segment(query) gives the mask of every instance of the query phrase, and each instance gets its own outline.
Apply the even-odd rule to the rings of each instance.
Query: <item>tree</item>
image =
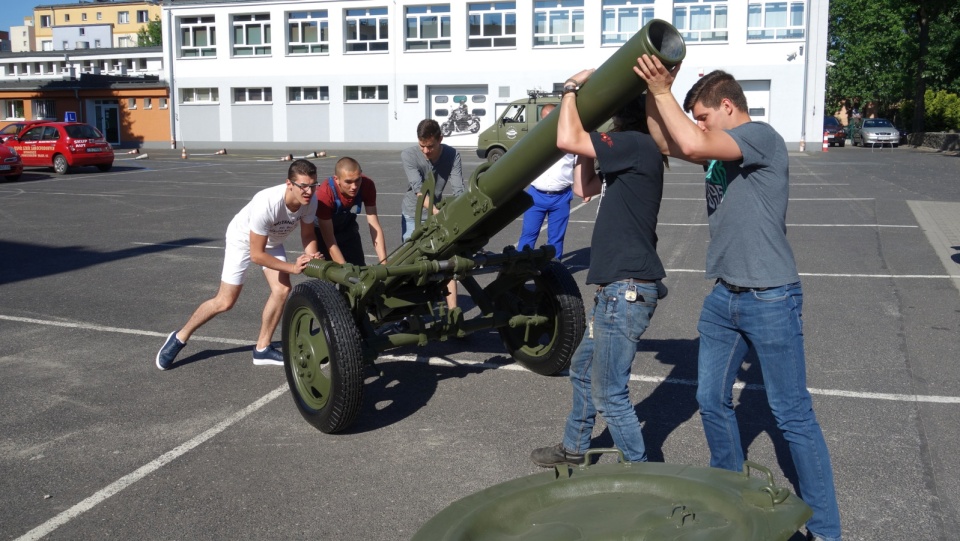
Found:
[[[157,16],[138,31],[137,36],[137,43],[139,47],[161,46],[163,44],[162,35],[162,25],[160,17]]]

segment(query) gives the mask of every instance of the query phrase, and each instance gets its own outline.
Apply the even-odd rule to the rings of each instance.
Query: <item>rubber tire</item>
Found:
[[[106,172],[110,171],[113,165],[112,161],[111,163],[105,164],[99,164],[95,166],[102,172]]]
[[[470,133],[477,133],[480,129],[480,123],[479,119],[474,118],[471,123],[469,129]]]
[[[296,285],[286,303],[282,317],[284,368],[290,390],[296,405],[303,418],[322,432],[330,434],[344,430],[355,420],[361,408],[363,380],[363,360],[360,334],[346,301],[333,284],[316,279]]]
[[[59,175],[66,175],[69,171],[69,165],[65,157],[61,154],[56,154],[53,158],[53,164],[54,172]]]
[[[441,135],[445,137],[450,135],[452,132],[452,128],[449,122],[445,122],[445,123],[441,125]]]
[[[486,159],[489,163],[494,163],[498,160],[505,154],[505,150],[498,148],[493,148],[488,151]]]
[[[845,140],[838,143],[841,148],[845,147]]]
[[[518,288],[500,295],[495,300],[498,309],[505,310],[512,314],[545,315],[553,322],[533,329],[535,334],[525,339],[526,328],[501,327],[499,331],[504,345],[512,357],[520,364],[532,372],[542,375],[554,375],[568,368],[571,360],[584,335],[586,320],[583,301],[578,287],[568,269],[558,261],[550,261],[541,271],[540,275],[532,278],[534,290],[528,288],[529,281]]]

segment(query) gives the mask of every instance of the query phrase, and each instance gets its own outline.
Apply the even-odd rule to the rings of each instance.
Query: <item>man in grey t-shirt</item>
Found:
[[[434,119],[424,119],[417,126],[418,145],[401,151],[401,160],[408,182],[408,186],[402,202],[401,211],[401,225],[402,241],[407,242],[416,227],[417,202],[421,192],[422,185],[429,173],[433,174],[435,181],[434,205],[440,201],[447,182],[451,184],[454,197],[460,195],[464,191],[461,160],[458,150],[441,143],[443,138],[439,124]],[[450,309],[457,307],[457,289],[456,282],[451,280],[448,285],[447,305]],[[428,206],[429,201],[425,201],[423,206]]]
[[[711,456],[710,466],[742,472],[744,457],[733,401],[733,385],[740,366],[751,347],[759,358],[769,406],[789,446],[799,482],[798,494],[814,511],[807,525],[808,535],[815,540],[840,541],[841,527],[829,452],[813,409],[812,400],[807,388],[802,323],[803,296],[793,254],[786,237],[786,215],[789,192],[789,163],[785,141],[767,124],[750,120],[743,90],[731,75],[718,70],[701,77],[688,92],[682,109],[670,90],[677,71],[666,69],[658,59],[643,54],[634,70],[647,84],[652,133],[674,156],[706,166],[706,197],[710,231],[706,277],[717,281],[705,300],[698,325],[699,337],[697,400]],[[683,111],[693,112],[693,123]]]

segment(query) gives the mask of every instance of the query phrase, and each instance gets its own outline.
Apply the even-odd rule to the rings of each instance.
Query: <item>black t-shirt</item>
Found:
[[[591,138],[606,186],[593,232],[590,267],[587,278],[587,284],[605,284],[630,278],[652,280],[665,278],[665,272],[656,250],[657,241],[656,226],[663,190],[663,165],[661,152],[651,137],[641,132],[629,131],[604,133],[592,132]]]

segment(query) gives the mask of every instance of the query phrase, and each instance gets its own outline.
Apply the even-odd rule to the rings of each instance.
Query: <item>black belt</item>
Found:
[[[765,291],[772,288],[768,287],[746,287],[734,285],[727,282],[721,278],[718,278],[716,282],[722,285],[731,292],[738,293],[757,291]]]
[[[616,282],[607,283],[598,285],[597,290],[599,291],[608,286],[614,283],[623,282],[630,283],[653,284],[657,282],[655,280],[651,280],[631,278],[620,280]]]
[[[543,194],[550,195],[560,195],[565,193],[571,189],[572,188],[568,187],[562,190],[556,191],[549,191],[541,190],[537,188],[533,187],[533,189]]]

